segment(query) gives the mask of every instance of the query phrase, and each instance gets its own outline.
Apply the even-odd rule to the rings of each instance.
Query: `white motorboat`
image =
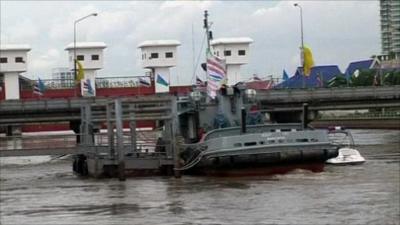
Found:
[[[351,164],[352,165],[365,163],[365,158],[361,156],[359,152],[355,149],[349,148],[350,147],[345,147],[340,149],[339,148],[339,153],[337,157],[336,158],[332,158],[327,160],[326,163],[330,164],[343,165]]]

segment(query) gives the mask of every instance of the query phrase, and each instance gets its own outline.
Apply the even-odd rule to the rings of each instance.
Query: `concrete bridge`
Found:
[[[299,89],[276,89],[257,91],[257,100],[259,101],[262,111],[270,113],[277,121],[282,120],[286,117],[293,117],[293,112],[300,112],[302,108],[302,103],[309,103],[309,111],[352,109],[363,109],[393,107],[400,107],[400,85],[396,86],[383,86],[361,87],[337,88]],[[79,122],[81,106],[88,104],[97,105],[103,105],[111,99],[110,97],[98,97],[94,98],[79,98],[57,99],[14,100],[0,101],[0,126],[12,126],[32,123],[49,122]],[[141,96],[129,96],[125,99],[135,99],[140,101]]]
[[[260,103],[262,111],[267,112],[271,115],[271,119],[277,121],[293,122],[300,121],[301,112],[303,103],[308,103],[310,112],[312,113],[311,118],[315,117],[317,111],[336,110],[363,109],[400,107],[400,85],[395,86],[381,86],[359,87],[331,88],[303,89],[277,89],[269,91],[259,91],[257,94],[257,99]]]

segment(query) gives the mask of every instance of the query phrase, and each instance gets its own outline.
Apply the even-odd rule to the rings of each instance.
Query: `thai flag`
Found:
[[[207,81],[208,79],[207,86],[207,91],[209,96],[213,99],[216,97],[216,93],[219,88],[221,87],[222,83],[222,82],[226,80],[226,77],[225,60],[219,58],[213,55],[211,55],[207,60],[206,66],[207,68]]]
[[[93,89],[91,84],[90,79],[86,79],[88,80],[84,81],[84,87],[83,87],[87,92],[88,93],[91,95],[95,94],[93,93]]]
[[[33,89],[33,93],[36,94],[40,96],[42,96],[45,90],[45,85],[41,79],[39,78],[37,83],[34,85]]]

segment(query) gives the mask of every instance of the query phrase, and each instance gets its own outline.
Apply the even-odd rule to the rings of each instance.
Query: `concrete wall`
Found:
[[[4,81],[5,95],[5,99],[7,100],[16,99],[20,99],[20,95],[19,78],[19,73],[17,72],[8,72],[4,73]]]

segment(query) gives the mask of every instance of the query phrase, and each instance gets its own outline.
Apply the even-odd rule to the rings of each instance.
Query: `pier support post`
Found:
[[[110,155],[112,159],[115,159],[115,153],[114,134],[114,126],[112,120],[112,106],[111,104],[107,104],[106,106],[106,110],[107,128],[107,138],[109,149]]]
[[[137,150],[137,144],[136,129],[135,112],[134,113],[135,106],[132,104],[130,104],[129,107],[129,116],[130,120],[129,124],[130,130],[131,150],[132,152],[136,152]]]
[[[180,153],[179,149],[177,145],[177,141],[176,136],[180,134],[178,134],[178,130],[179,123],[177,117],[178,113],[177,112],[177,104],[175,96],[171,101],[171,118],[169,124],[171,143],[171,147],[173,155],[174,165],[174,177],[176,178],[180,178],[181,176],[181,171],[176,169],[180,169]],[[168,127],[165,128],[168,129]]]
[[[125,155],[123,141],[123,129],[122,108],[121,100],[116,98],[115,102],[115,122],[116,126],[117,142],[118,162],[118,176],[120,181],[124,181],[126,179],[125,176],[125,160],[124,162]]]
[[[302,120],[302,128],[305,129],[308,127],[308,103],[303,103],[303,107]]]

